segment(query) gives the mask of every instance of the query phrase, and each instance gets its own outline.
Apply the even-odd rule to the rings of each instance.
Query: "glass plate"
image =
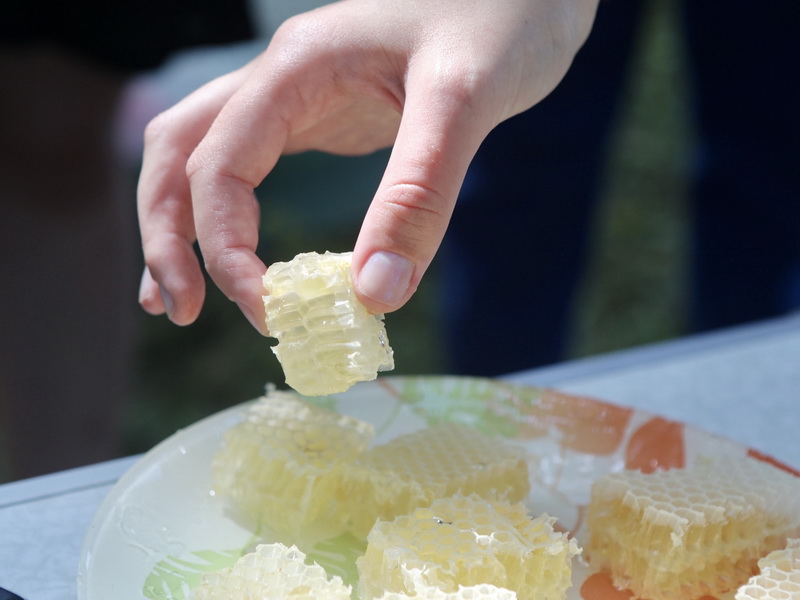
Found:
[[[453,377],[387,377],[357,385],[344,393],[311,400],[374,424],[377,443],[443,421],[461,422],[525,447],[531,455],[531,495],[526,502],[534,514],[545,512],[557,517],[580,541],[584,530],[583,518],[592,482],[603,474],[625,468],[653,469],[689,466],[700,455],[749,455],[768,460],[738,443],[660,417],[591,398],[488,379]],[[231,565],[253,542],[253,534],[226,516],[225,503],[211,492],[211,463],[225,431],[240,421],[252,400],[223,411],[174,434],[147,453],[115,485],[94,518],[84,543],[78,574],[78,600],[162,600],[185,600],[204,572]],[[576,560],[569,599],[600,600],[631,598],[627,592],[617,592],[602,574],[592,573],[584,563]],[[329,570],[352,580],[354,559],[363,548],[353,540],[341,539],[320,546],[309,555]]]

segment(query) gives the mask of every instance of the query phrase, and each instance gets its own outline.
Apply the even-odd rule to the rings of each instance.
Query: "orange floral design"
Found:
[[[621,590],[615,587],[609,574],[605,572],[599,572],[588,576],[581,586],[580,593],[581,597],[585,600],[629,600],[633,598],[632,592],[625,590]]]
[[[562,446],[578,452],[596,455],[608,455],[617,450],[623,438],[632,414],[632,409],[618,406],[587,397],[573,396],[553,390],[544,390],[540,401],[536,408],[536,416],[556,427],[563,433]]]
[[[632,592],[628,590],[621,590],[614,586],[610,574],[606,572],[598,572],[587,577],[583,583],[580,590],[580,595],[583,600],[630,600],[634,597]],[[704,596],[696,600],[718,600],[717,596]]]
[[[800,471],[797,470],[785,464],[770,456],[753,449],[748,449],[748,456],[768,463],[774,466],[798,477],[800,477]]]
[[[660,417],[655,417],[640,426],[632,435],[626,448],[625,465],[626,469],[639,470],[646,473],[674,468],[683,468],[685,464],[685,450],[684,427],[682,423],[668,420]]]

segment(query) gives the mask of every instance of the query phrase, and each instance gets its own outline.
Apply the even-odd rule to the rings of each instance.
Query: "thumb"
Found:
[[[481,124],[465,99],[448,90],[442,90],[435,99],[429,92],[407,97],[399,130],[385,173],[366,215],[354,249],[352,271],[356,292],[363,304],[373,313],[390,312],[399,308],[410,299],[438,249],[444,236],[469,164],[490,128]]]

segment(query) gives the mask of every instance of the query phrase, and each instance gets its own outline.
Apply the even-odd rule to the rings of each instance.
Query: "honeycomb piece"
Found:
[[[740,587],[735,596],[735,600],[781,600],[800,599],[800,539],[792,539],[787,542],[786,548],[774,551],[758,561],[759,573],[751,578],[744,586]]]
[[[315,396],[343,392],[357,382],[374,380],[378,372],[394,369],[393,352],[389,346],[382,315],[371,315],[355,296],[350,271],[352,253],[313,253],[298,254],[292,261],[272,264],[264,275],[266,323],[269,330],[279,343],[273,349],[284,370],[287,384],[305,396]]]
[[[226,432],[223,445],[212,463],[213,483],[216,493],[228,498],[248,524],[257,529],[269,528],[281,539],[316,541],[342,533],[346,528],[339,506],[339,485],[344,464],[352,460],[368,446],[374,434],[373,425],[308,404],[293,393],[272,390],[249,408],[243,421]]]
[[[530,489],[528,468],[525,452],[520,448],[484,434],[469,426],[453,423],[444,423],[401,436],[385,444],[368,450],[356,458],[345,470],[343,486],[347,488],[347,495],[359,499],[358,508],[352,512],[350,532],[363,539],[378,518],[388,520],[422,506],[427,506],[437,499],[459,493],[463,495],[475,494],[488,499],[500,499],[516,502],[526,497]]]
[[[360,579],[359,590],[364,600],[379,598],[385,591],[410,595],[426,587],[437,587],[448,593],[456,593],[461,585],[467,587],[487,584],[514,591],[520,600],[545,600],[564,599],[571,582],[571,561],[580,551],[576,543],[565,534],[556,532],[553,527],[555,519],[543,514],[533,519],[522,503],[490,502],[475,495],[457,496],[435,500],[429,507],[416,509],[412,514],[400,516],[391,521],[378,521],[369,534],[366,553],[356,561]]]
[[[413,596],[395,592],[386,592],[378,600],[518,600],[515,592],[488,584],[481,584],[467,587],[461,586],[454,592],[445,592],[437,587],[420,585]]]
[[[593,567],[610,571],[615,586],[631,590],[635,595],[653,600],[685,599],[718,594],[737,588],[755,571],[760,557],[784,544],[787,537],[800,533],[800,479],[764,462],[742,456],[702,460],[694,467],[645,474],[638,471],[626,471],[605,475],[594,483],[587,513],[589,535],[586,544],[588,559]]]
[[[305,563],[305,555],[294,546],[289,547],[277,543],[259,545],[254,552],[245,555],[229,568],[205,575],[198,586],[192,591],[191,600],[254,600],[258,598],[278,598],[296,600],[350,600],[351,586],[345,586],[337,575],[329,579],[323,568],[316,564],[310,565]]]

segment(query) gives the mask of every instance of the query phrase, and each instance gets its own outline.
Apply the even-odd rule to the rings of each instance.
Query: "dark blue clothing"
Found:
[[[593,31],[561,85],[536,107],[499,125],[482,145],[468,173],[440,255],[444,281],[443,318],[450,372],[492,376],[565,359],[575,294],[583,274],[589,236],[612,123],[620,100],[643,9],[641,0],[610,0],[601,4]],[[691,265],[692,297],[690,317],[693,330],[716,328],[778,315],[800,305],[800,181],[797,166],[800,150],[800,48],[800,4],[793,0],[774,0],[764,5],[736,0],[721,5],[707,0],[685,0],[680,8],[688,54],[693,122],[698,144],[693,162]]]

